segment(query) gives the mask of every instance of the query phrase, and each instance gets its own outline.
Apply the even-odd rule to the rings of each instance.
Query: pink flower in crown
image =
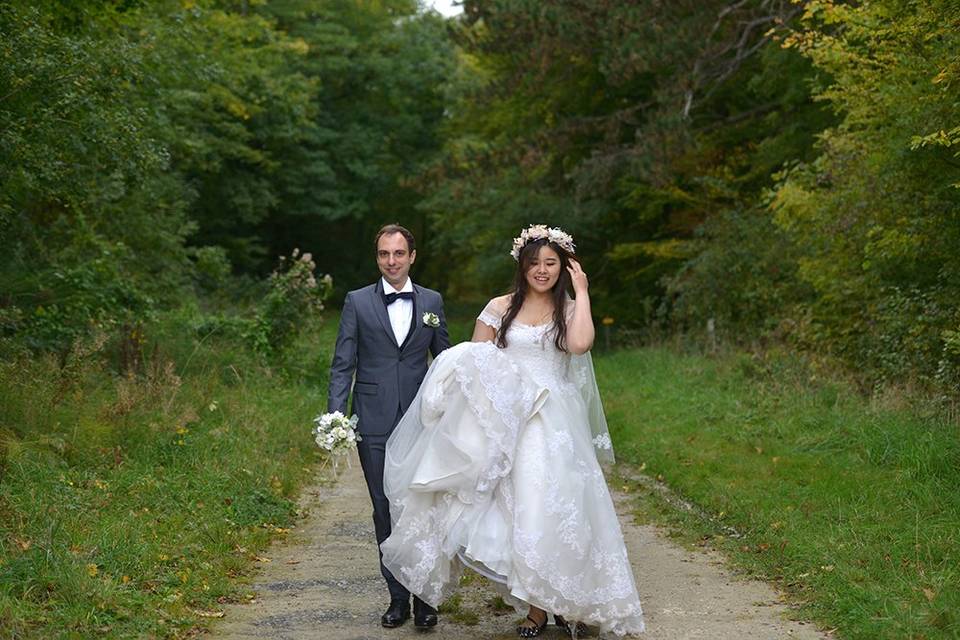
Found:
[[[575,245],[572,236],[566,233],[559,228],[553,228],[540,224],[538,225],[532,225],[521,231],[520,235],[514,239],[511,254],[515,261],[519,261],[519,256],[522,249],[528,242],[546,238],[549,241],[558,245],[566,250],[571,254],[575,253]]]

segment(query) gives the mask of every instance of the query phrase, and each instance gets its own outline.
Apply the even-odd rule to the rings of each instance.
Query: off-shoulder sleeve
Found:
[[[477,318],[481,322],[497,330],[501,329],[500,328],[503,315],[506,310],[500,302],[496,298],[490,300],[480,313]]]

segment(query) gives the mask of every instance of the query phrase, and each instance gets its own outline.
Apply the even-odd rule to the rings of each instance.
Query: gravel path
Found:
[[[386,588],[379,573],[369,501],[358,462],[354,456],[352,468],[342,469],[337,483],[308,488],[301,505],[308,513],[283,544],[277,544],[265,552],[268,560],[252,586],[258,596],[250,603],[227,606],[224,618],[213,627],[211,637],[217,640],[319,640],[375,640],[420,637],[432,640],[517,638],[514,628],[518,618],[513,611],[499,611],[494,603],[495,593],[477,576],[467,577],[459,589],[460,602],[440,617],[440,624],[433,631],[420,632],[410,622],[398,629],[382,629],[378,619],[388,603]],[[628,495],[613,491],[647,621],[646,640],[738,640],[795,638],[809,640],[829,638],[809,624],[787,621],[776,593],[768,584],[732,575],[715,552],[687,550],[672,542],[656,527],[633,523]],[[566,637],[554,626],[540,637],[549,638]]]

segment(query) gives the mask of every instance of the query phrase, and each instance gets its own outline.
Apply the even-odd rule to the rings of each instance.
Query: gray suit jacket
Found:
[[[346,407],[352,384],[352,410],[359,418],[358,430],[361,435],[385,435],[390,433],[413,399],[426,373],[428,350],[434,357],[450,346],[441,296],[438,292],[414,284],[413,315],[409,333],[401,345],[397,344],[383,298],[382,279],[375,284],[348,293],[343,306],[331,369],[328,396],[328,411],[340,411],[347,415]],[[435,314],[441,323],[437,329],[426,325],[422,318],[427,311]]]

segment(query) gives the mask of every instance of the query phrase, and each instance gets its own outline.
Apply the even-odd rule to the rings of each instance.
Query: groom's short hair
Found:
[[[408,245],[408,250],[411,254],[416,248],[415,238],[412,233],[404,227],[398,224],[386,224],[377,233],[375,239],[375,248],[378,247],[380,238],[385,235],[391,235],[399,232],[405,239]]]

